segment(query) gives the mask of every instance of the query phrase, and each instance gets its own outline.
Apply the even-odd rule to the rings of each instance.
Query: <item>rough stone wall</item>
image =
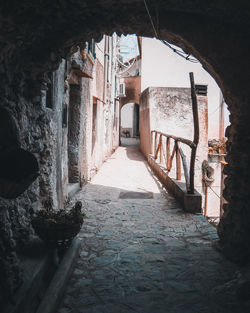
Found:
[[[33,231],[30,225],[31,217],[37,209],[41,207],[45,200],[52,200],[54,210],[62,208],[68,196],[68,183],[72,182],[72,177],[68,177],[68,164],[69,158],[73,163],[73,180],[84,182],[90,179],[93,174],[90,168],[99,168],[107,154],[112,153],[112,146],[110,142],[113,132],[113,111],[111,110],[110,93],[108,103],[105,107],[105,121],[103,103],[98,100],[98,119],[97,123],[98,133],[98,139],[94,158],[92,160],[91,150],[92,128],[92,107],[93,85],[91,77],[93,70],[93,65],[88,58],[82,56],[81,49],[77,50],[67,61],[62,60],[57,70],[53,72],[49,79],[47,74],[42,75],[40,86],[29,96],[16,95],[11,89],[6,88],[8,84],[2,86],[2,93],[6,95],[0,107],[6,107],[15,120],[18,132],[17,136],[22,148],[26,149],[34,154],[39,162],[40,170],[40,176],[31,186],[28,190],[15,200],[5,200],[0,197],[0,231],[1,235],[0,246],[1,257],[0,262],[2,279],[0,285],[0,303],[4,297],[13,293],[22,281],[21,270],[17,256],[23,245],[27,243]],[[97,61],[96,82],[96,92],[98,96],[103,96],[103,69]],[[90,78],[81,77],[83,71],[88,74]],[[73,124],[73,128],[69,129],[68,124]],[[46,90],[51,87],[51,94]],[[48,95],[51,96],[48,106]],[[108,134],[108,140],[104,135]],[[72,106],[72,111],[68,112]]]
[[[82,142],[82,150],[81,169],[82,181],[83,183],[89,181],[91,177],[90,175],[91,165],[91,161],[92,127],[92,99],[90,91],[92,87],[92,82],[91,80],[87,78],[83,78],[82,81],[82,87],[83,99],[82,97],[83,105],[83,110],[82,115],[83,113],[82,124],[82,131],[83,135]]]
[[[250,164],[249,159],[250,154],[249,145],[250,121],[249,104],[250,92],[249,88],[250,74],[249,68],[250,60],[248,41],[250,30],[249,2],[245,1],[234,2],[225,0],[209,1],[167,1],[157,0],[148,2],[150,12],[154,12],[153,20],[159,22],[157,29],[159,38],[165,39],[179,46],[199,59],[203,65],[216,80],[220,87],[231,112],[230,119],[231,124],[226,133],[229,140],[227,145],[228,153],[226,159],[229,163],[225,168],[226,178],[224,196],[229,202],[225,207],[225,213],[219,225],[220,241],[224,252],[236,261],[250,261],[250,249],[249,240],[250,236],[249,183]],[[44,144],[40,139],[32,135],[33,130],[37,128],[37,134],[44,129],[44,124],[50,123],[53,130],[52,116],[48,117],[39,105],[40,91],[44,84],[44,73],[56,70],[61,62],[62,57],[66,58],[76,44],[92,37],[99,40],[103,33],[136,33],[143,36],[155,36],[143,3],[136,0],[124,1],[118,6],[116,1],[70,1],[52,1],[46,0],[39,2],[28,0],[21,1],[14,0],[1,4],[0,35],[0,65],[1,85],[0,90],[1,106],[7,106],[17,119],[22,134],[22,145],[36,150],[39,143]],[[21,198],[24,203],[21,207],[26,213],[20,212],[18,219],[27,214],[37,201],[37,190],[36,181]],[[11,228],[15,232],[18,227],[14,227],[7,216],[7,207],[15,207],[10,200],[5,204],[1,204],[2,225],[7,225],[2,228],[10,244],[12,236]],[[47,162],[52,164],[53,152],[48,145],[43,151],[43,158],[49,158]],[[22,200],[17,199],[13,202],[19,208],[17,204]],[[48,136],[53,133],[46,130]],[[6,255],[12,254],[3,250]],[[12,247],[8,252],[16,250]],[[14,269],[11,273],[16,277]],[[16,264],[12,260],[9,264]],[[2,247],[7,247],[3,242]]]
[[[29,239],[29,237],[33,232],[30,223],[30,219],[33,214],[40,206],[40,199],[39,194],[41,190],[41,196],[45,193],[49,194],[50,191],[47,182],[45,178],[49,169],[46,165],[50,162],[51,159],[53,140],[47,141],[46,136],[50,137],[51,118],[50,114],[41,101],[40,93],[31,101],[15,93],[13,89],[9,88],[2,84],[1,89],[2,98],[1,107],[7,107],[10,113],[16,121],[20,139],[21,147],[29,151],[35,155],[40,165],[40,176],[24,193],[14,200],[6,200],[0,197],[0,265],[1,271],[0,294],[0,303],[4,296],[10,297],[22,281],[21,271],[17,255],[22,249]],[[4,76],[3,83],[6,79],[6,72]]]
[[[82,49],[84,47],[79,47],[75,53],[70,58],[70,62],[67,73],[67,81],[69,85],[68,92],[68,96],[65,102],[68,108],[70,105],[70,87],[79,89],[79,93],[80,99],[78,99],[78,106],[74,108],[76,109],[73,119],[73,123],[76,127],[74,130],[74,142],[77,149],[73,149],[75,156],[75,162],[78,175],[78,181],[76,176],[76,181],[81,184],[86,182],[90,179],[91,159],[91,123],[92,115],[91,111],[92,99],[93,81],[93,77],[95,74],[93,60],[88,55],[86,50]],[[68,138],[66,133],[65,137],[67,142],[65,148],[68,144]],[[68,155],[65,159],[65,163],[68,163]],[[68,173],[64,172],[68,182]]]
[[[80,116],[81,108],[81,91],[79,85],[70,85],[70,96],[68,113],[68,165],[69,169],[68,173],[69,177],[68,176],[69,183],[78,183],[80,179],[79,157],[80,129],[81,119],[80,121],[81,114]]]
[[[250,203],[249,192],[250,180],[249,157],[250,153],[249,148],[249,123],[250,117],[249,110],[244,109],[244,105],[249,101],[238,103],[237,109],[234,107],[230,107],[231,113],[230,120],[232,125],[226,128],[226,135],[228,139],[227,144],[227,150],[228,152],[225,159],[229,164],[224,167],[224,172],[227,176],[225,179],[225,188],[223,193],[224,199],[229,202],[223,205],[224,214],[221,219],[218,229],[222,251],[229,257],[236,261],[243,263],[247,263],[249,259],[250,247],[248,239],[250,238],[250,229],[249,225],[250,215]]]
[[[17,253],[26,242],[32,232],[30,225],[30,216],[36,211],[39,204],[38,199],[38,178],[28,189],[26,192],[14,200],[6,200],[0,197],[0,273],[1,277],[0,284],[0,304],[4,296],[10,296],[20,284],[22,280]],[[21,147],[28,150],[36,155],[37,159],[40,160],[40,155],[44,150],[44,145],[42,139],[42,128],[44,120],[44,110],[28,102],[23,99],[18,97],[9,90],[6,94],[5,101],[2,101],[1,106],[9,108],[10,112],[16,120],[18,125],[18,129],[20,137]]]
[[[22,282],[22,270],[19,264],[18,254],[21,253],[22,249],[29,241],[31,235],[33,235],[33,230],[30,224],[31,218],[35,211],[41,207],[44,200],[52,200],[55,209],[60,208],[63,203],[62,164],[61,160],[62,158],[62,107],[64,88],[64,73],[65,61],[62,61],[57,71],[53,74],[51,83],[52,91],[51,108],[46,107],[46,82],[44,88],[36,90],[36,94],[30,99],[14,92],[15,89],[7,89],[6,85],[2,85],[2,94],[5,94],[1,107],[6,107],[16,121],[19,140],[22,148],[34,154],[38,161],[40,170],[40,175],[32,185],[22,194],[16,200],[7,200],[0,197],[0,256],[1,277],[0,286],[0,302],[6,297],[10,297],[16,289]]]

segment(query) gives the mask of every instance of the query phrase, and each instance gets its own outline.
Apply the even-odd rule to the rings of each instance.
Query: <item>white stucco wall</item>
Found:
[[[96,57],[102,65],[103,67],[104,65],[104,57],[105,43],[104,36],[101,41],[96,43],[96,50],[95,48]]]
[[[129,104],[124,105],[121,110],[121,127],[124,128],[133,128],[133,123],[134,107],[134,103],[127,103]]]
[[[190,87],[189,72],[194,72],[195,84],[204,84],[208,85],[208,139],[219,138],[219,116],[220,94],[220,90],[215,81],[202,67],[200,63],[192,63],[179,56],[171,50],[160,41],[155,39],[142,37],[142,76],[141,81],[142,91],[149,87]],[[229,111],[225,107],[225,128],[229,123],[228,119]]]

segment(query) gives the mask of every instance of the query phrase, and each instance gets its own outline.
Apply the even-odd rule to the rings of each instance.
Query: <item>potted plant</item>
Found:
[[[49,201],[44,203],[44,207],[36,213],[31,222],[32,226],[39,237],[47,244],[52,247],[65,246],[69,245],[72,240],[79,232],[83,223],[84,213],[81,212],[82,204],[79,200],[75,204],[70,210],[62,209],[58,211],[52,210],[52,206]]]

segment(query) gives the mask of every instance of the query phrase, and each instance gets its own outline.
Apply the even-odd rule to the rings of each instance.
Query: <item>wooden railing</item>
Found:
[[[197,101],[194,82],[193,73],[190,73],[191,90],[192,106],[194,126],[194,136],[193,141],[181,137],[177,137],[173,135],[167,134],[154,130],[151,131],[151,153],[154,157],[156,161],[159,157],[159,163],[165,166],[168,172],[170,172],[172,168],[174,157],[176,161],[176,180],[181,180],[181,164],[182,162],[183,169],[186,185],[187,192],[190,194],[194,194],[195,189],[194,188],[195,161],[197,147],[199,140],[199,129],[198,112]],[[187,159],[180,145],[181,142],[191,148],[190,165],[188,169]],[[175,141],[174,142],[173,148],[171,153],[171,140]]]

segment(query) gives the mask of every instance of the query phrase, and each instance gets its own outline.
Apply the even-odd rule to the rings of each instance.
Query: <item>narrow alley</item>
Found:
[[[213,241],[217,239],[216,229],[208,223],[204,216],[184,213],[181,207],[172,196],[162,189],[160,184],[149,168],[137,145],[130,145],[119,147],[116,151],[104,164],[92,181],[88,184],[76,195],[76,199],[83,201],[86,218],[79,236],[82,241],[80,254],[76,262],[74,270],[58,313],[126,313],[130,312],[151,313],[175,313],[183,312],[187,313],[216,312],[248,312],[242,301],[240,308],[239,302],[235,292],[236,283],[241,274],[237,269],[236,265],[228,261],[218,252],[212,246]],[[122,139],[128,142],[132,139]]]

